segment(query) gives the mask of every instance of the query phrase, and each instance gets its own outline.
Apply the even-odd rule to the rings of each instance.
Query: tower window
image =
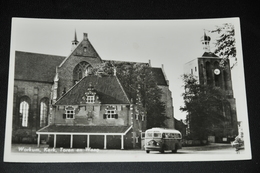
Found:
[[[228,76],[226,71],[224,69],[223,73],[224,79],[224,86],[225,90],[228,90],[228,82],[227,82],[228,80]]]
[[[211,67],[210,62],[206,62],[206,71],[207,85],[211,85],[212,83],[212,71]]]

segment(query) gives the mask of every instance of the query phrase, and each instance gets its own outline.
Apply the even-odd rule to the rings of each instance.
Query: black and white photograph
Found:
[[[235,160],[251,160],[251,150],[245,85],[241,35],[239,18],[226,18],[179,20],[77,20],[22,18],[13,18],[12,22],[8,90],[6,118],[6,128],[4,158],[4,162],[144,162],[216,161]]]

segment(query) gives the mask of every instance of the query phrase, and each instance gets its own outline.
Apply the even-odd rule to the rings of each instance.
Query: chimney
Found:
[[[87,33],[83,33],[83,39],[85,42],[88,38],[88,34]]]

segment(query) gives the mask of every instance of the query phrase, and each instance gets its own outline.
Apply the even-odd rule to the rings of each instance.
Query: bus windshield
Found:
[[[161,138],[162,136],[160,132],[154,132],[154,138]]]

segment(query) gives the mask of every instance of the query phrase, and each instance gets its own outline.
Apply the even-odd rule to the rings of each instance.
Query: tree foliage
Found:
[[[223,105],[226,101],[225,95],[220,88],[206,85],[200,85],[197,80],[193,75],[186,75],[186,74],[182,76],[184,84],[185,91],[182,95],[184,100],[184,106],[179,109],[182,111],[187,112],[186,121],[188,125],[190,132],[190,136],[194,139],[198,139],[202,140],[207,138],[210,135],[212,135],[222,128],[223,128],[223,122],[225,119],[223,115]]]
[[[129,97],[133,99],[133,102],[138,105],[139,112],[147,114],[147,128],[158,127],[165,127],[164,121],[168,118],[165,114],[165,103],[161,101],[162,91],[158,86],[155,81],[154,76],[151,69],[147,64],[127,62],[118,62],[108,61],[93,69],[94,74],[103,76],[112,75],[114,74],[114,70],[116,69],[116,74],[127,93]]]
[[[231,67],[231,70],[237,63],[236,53],[235,40],[235,34],[234,25],[233,25],[229,23],[226,23],[221,26],[216,26],[216,29],[211,31],[213,33],[217,33],[220,35],[219,38],[217,38],[215,43],[216,49],[214,53],[218,55],[220,58],[224,58],[223,59],[222,63],[224,64],[225,63],[227,59],[234,58],[235,58],[235,62],[234,63]]]

